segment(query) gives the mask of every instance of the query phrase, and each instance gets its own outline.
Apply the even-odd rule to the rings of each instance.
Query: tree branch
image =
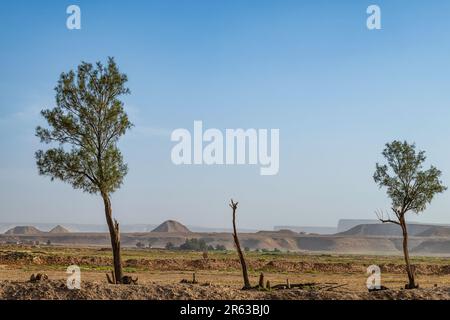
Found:
[[[387,215],[387,219],[384,219],[384,214],[382,210],[378,210],[375,212],[379,221],[383,223],[391,223],[395,224],[400,225],[400,222],[393,220],[390,217],[388,213]]]

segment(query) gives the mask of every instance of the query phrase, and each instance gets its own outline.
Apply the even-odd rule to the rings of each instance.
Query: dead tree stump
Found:
[[[107,275],[106,273],[107,280],[109,284],[118,284],[116,283],[131,285],[129,284],[133,284],[136,285],[138,281],[138,277],[137,276],[134,280],[131,276],[123,276],[119,282],[116,281],[115,275],[114,271],[111,271],[111,278],[108,273]]]
[[[263,289],[265,288],[264,279],[264,275],[262,272],[259,277],[259,288]]]
[[[37,275],[33,274],[31,276],[29,282],[33,283],[38,282],[44,281],[48,280],[48,276],[47,274],[39,273],[35,274]]]
[[[243,278],[244,282],[244,286],[243,288],[244,290],[252,288],[249,279],[248,274],[247,267],[244,255],[242,251],[237,233],[236,224],[236,212],[238,204],[238,202],[234,202],[231,198],[231,201],[229,205],[232,209],[232,213],[233,233],[233,237],[235,244],[239,257],[242,269]]]

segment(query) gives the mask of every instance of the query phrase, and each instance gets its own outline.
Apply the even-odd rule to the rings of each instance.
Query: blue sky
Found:
[[[443,171],[443,181],[450,186],[450,89],[450,1],[342,1],[218,1],[41,1],[19,1],[0,3],[0,217],[0,221],[104,223],[101,199],[38,175],[33,154],[40,146],[34,135],[35,126],[44,124],[38,111],[54,106],[54,89],[60,73],[74,68],[82,61],[94,62],[114,56],[121,70],[127,73],[132,94],[123,100],[135,127],[120,143],[130,170],[122,189],[113,195],[113,212],[122,223],[157,223],[170,218],[190,225],[224,227],[230,225],[229,198],[234,197],[240,202],[239,225],[246,228],[271,228],[275,225],[336,225],[338,218],[375,218],[374,211],[389,206],[384,190],[379,190],[371,178],[385,142],[397,139],[407,139],[427,151],[429,161]],[[280,128],[280,170],[277,176],[260,176],[258,166],[174,166],[170,159],[170,131],[180,127],[192,130],[193,120],[202,120],[205,128]],[[411,220],[450,224],[450,192],[438,196],[423,215]],[[382,30],[369,31],[366,27],[366,6],[376,3],[382,8]],[[79,4],[82,14],[82,30],[66,29],[66,7],[71,4]]]

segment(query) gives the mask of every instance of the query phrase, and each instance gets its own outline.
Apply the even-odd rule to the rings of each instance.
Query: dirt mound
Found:
[[[56,234],[65,233],[69,233],[70,231],[62,226],[61,225],[57,225],[57,226],[50,230],[49,233],[58,233]]]
[[[104,283],[82,281],[80,290],[69,290],[64,280],[51,280],[43,282],[33,283],[0,281],[0,299],[11,300],[127,300],[258,300],[270,299],[275,300],[378,300],[419,299],[450,300],[450,288],[417,289],[411,290],[388,290],[370,293],[366,292],[354,292],[346,290],[303,290],[297,289],[273,291],[263,291],[249,290],[243,291],[233,287],[205,284],[161,284],[152,283],[141,285],[111,285]]]
[[[264,299],[270,299],[274,300],[278,299],[287,300],[450,300],[450,288],[441,287],[443,288],[404,290],[386,290],[375,292],[353,292],[345,289],[328,291],[322,290],[288,290],[274,291],[269,293],[264,296]]]
[[[59,280],[51,280],[46,282],[34,283],[12,282],[6,281],[0,282],[0,299],[13,300],[89,300],[167,300],[223,299],[227,300],[234,299],[246,299],[248,295],[244,292],[230,287],[209,285],[176,284],[166,285],[153,284],[139,285],[110,285],[105,283],[93,282],[81,282],[81,290],[69,290],[66,286],[65,281]]]
[[[43,232],[32,226],[17,226],[5,232],[6,235],[29,235],[42,234]]]
[[[180,223],[176,221],[172,220],[167,220],[151,231],[152,232],[176,233],[191,233],[191,232],[187,227]]]

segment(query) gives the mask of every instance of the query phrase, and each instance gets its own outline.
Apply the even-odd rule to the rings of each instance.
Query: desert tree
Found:
[[[251,287],[248,275],[247,267],[244,255],[241,249],[241,248],[237,232],[236,223],[236,213],[238,205],[238,202],[235,202],[231,199],[229,206],[232,208],[232,215],[233,233],[233,237],[234,241],[239,257],[242,269],[244,284],[243,290],[244,289],[250,289]]]
[[[40,111],[48,124],[46,128],[38,126],[36,130],[36,135],[44,144],[55,144],[45,151],[40,150],[35,153],[39,174],[71,184],[73,188],[92,194],[100,194],[103,200],[106,219],[110,235],[114,262],[113,283],[122,283],[123,276],[121,260],[119,224],[113,217],[110,197],[112,193],[119,189],[127,172],[127,166],[117,145],[119,138],[125,134],[132,126],[124,109],[124,105],[119,97],[131,93],[125,85],[127,81],[127,75],[120,73],[113,58],[109,58],[106,66],[99,62],[94,65],[82,61],[76,70],[61,74],[56,87],[56,107]]]
[[[382,153],[388,164],[376,164],[376,169],[373,178],[380,188],[387,187],[387,194],[391,200],[391,210],[396,218],[391,218],[388,213],[386,218],[382,212],[377,212],[378,219],[384,223],[394,223],[401,227],[403,238],[403,251],[409,283],[404,287],[412,289],[417,287],[414,277],[414,270],[410,262],[408,248],[408,233],[405,213],[412,212],[418,214],[424,211],[435,195],[443,192],[447,189],[440,180],[441,172],[433,166],[426,170],[422,169],[426,158],[424,151],[416,151],[416,144],[409,144],[406,142],[395,141],[386,144]]]

